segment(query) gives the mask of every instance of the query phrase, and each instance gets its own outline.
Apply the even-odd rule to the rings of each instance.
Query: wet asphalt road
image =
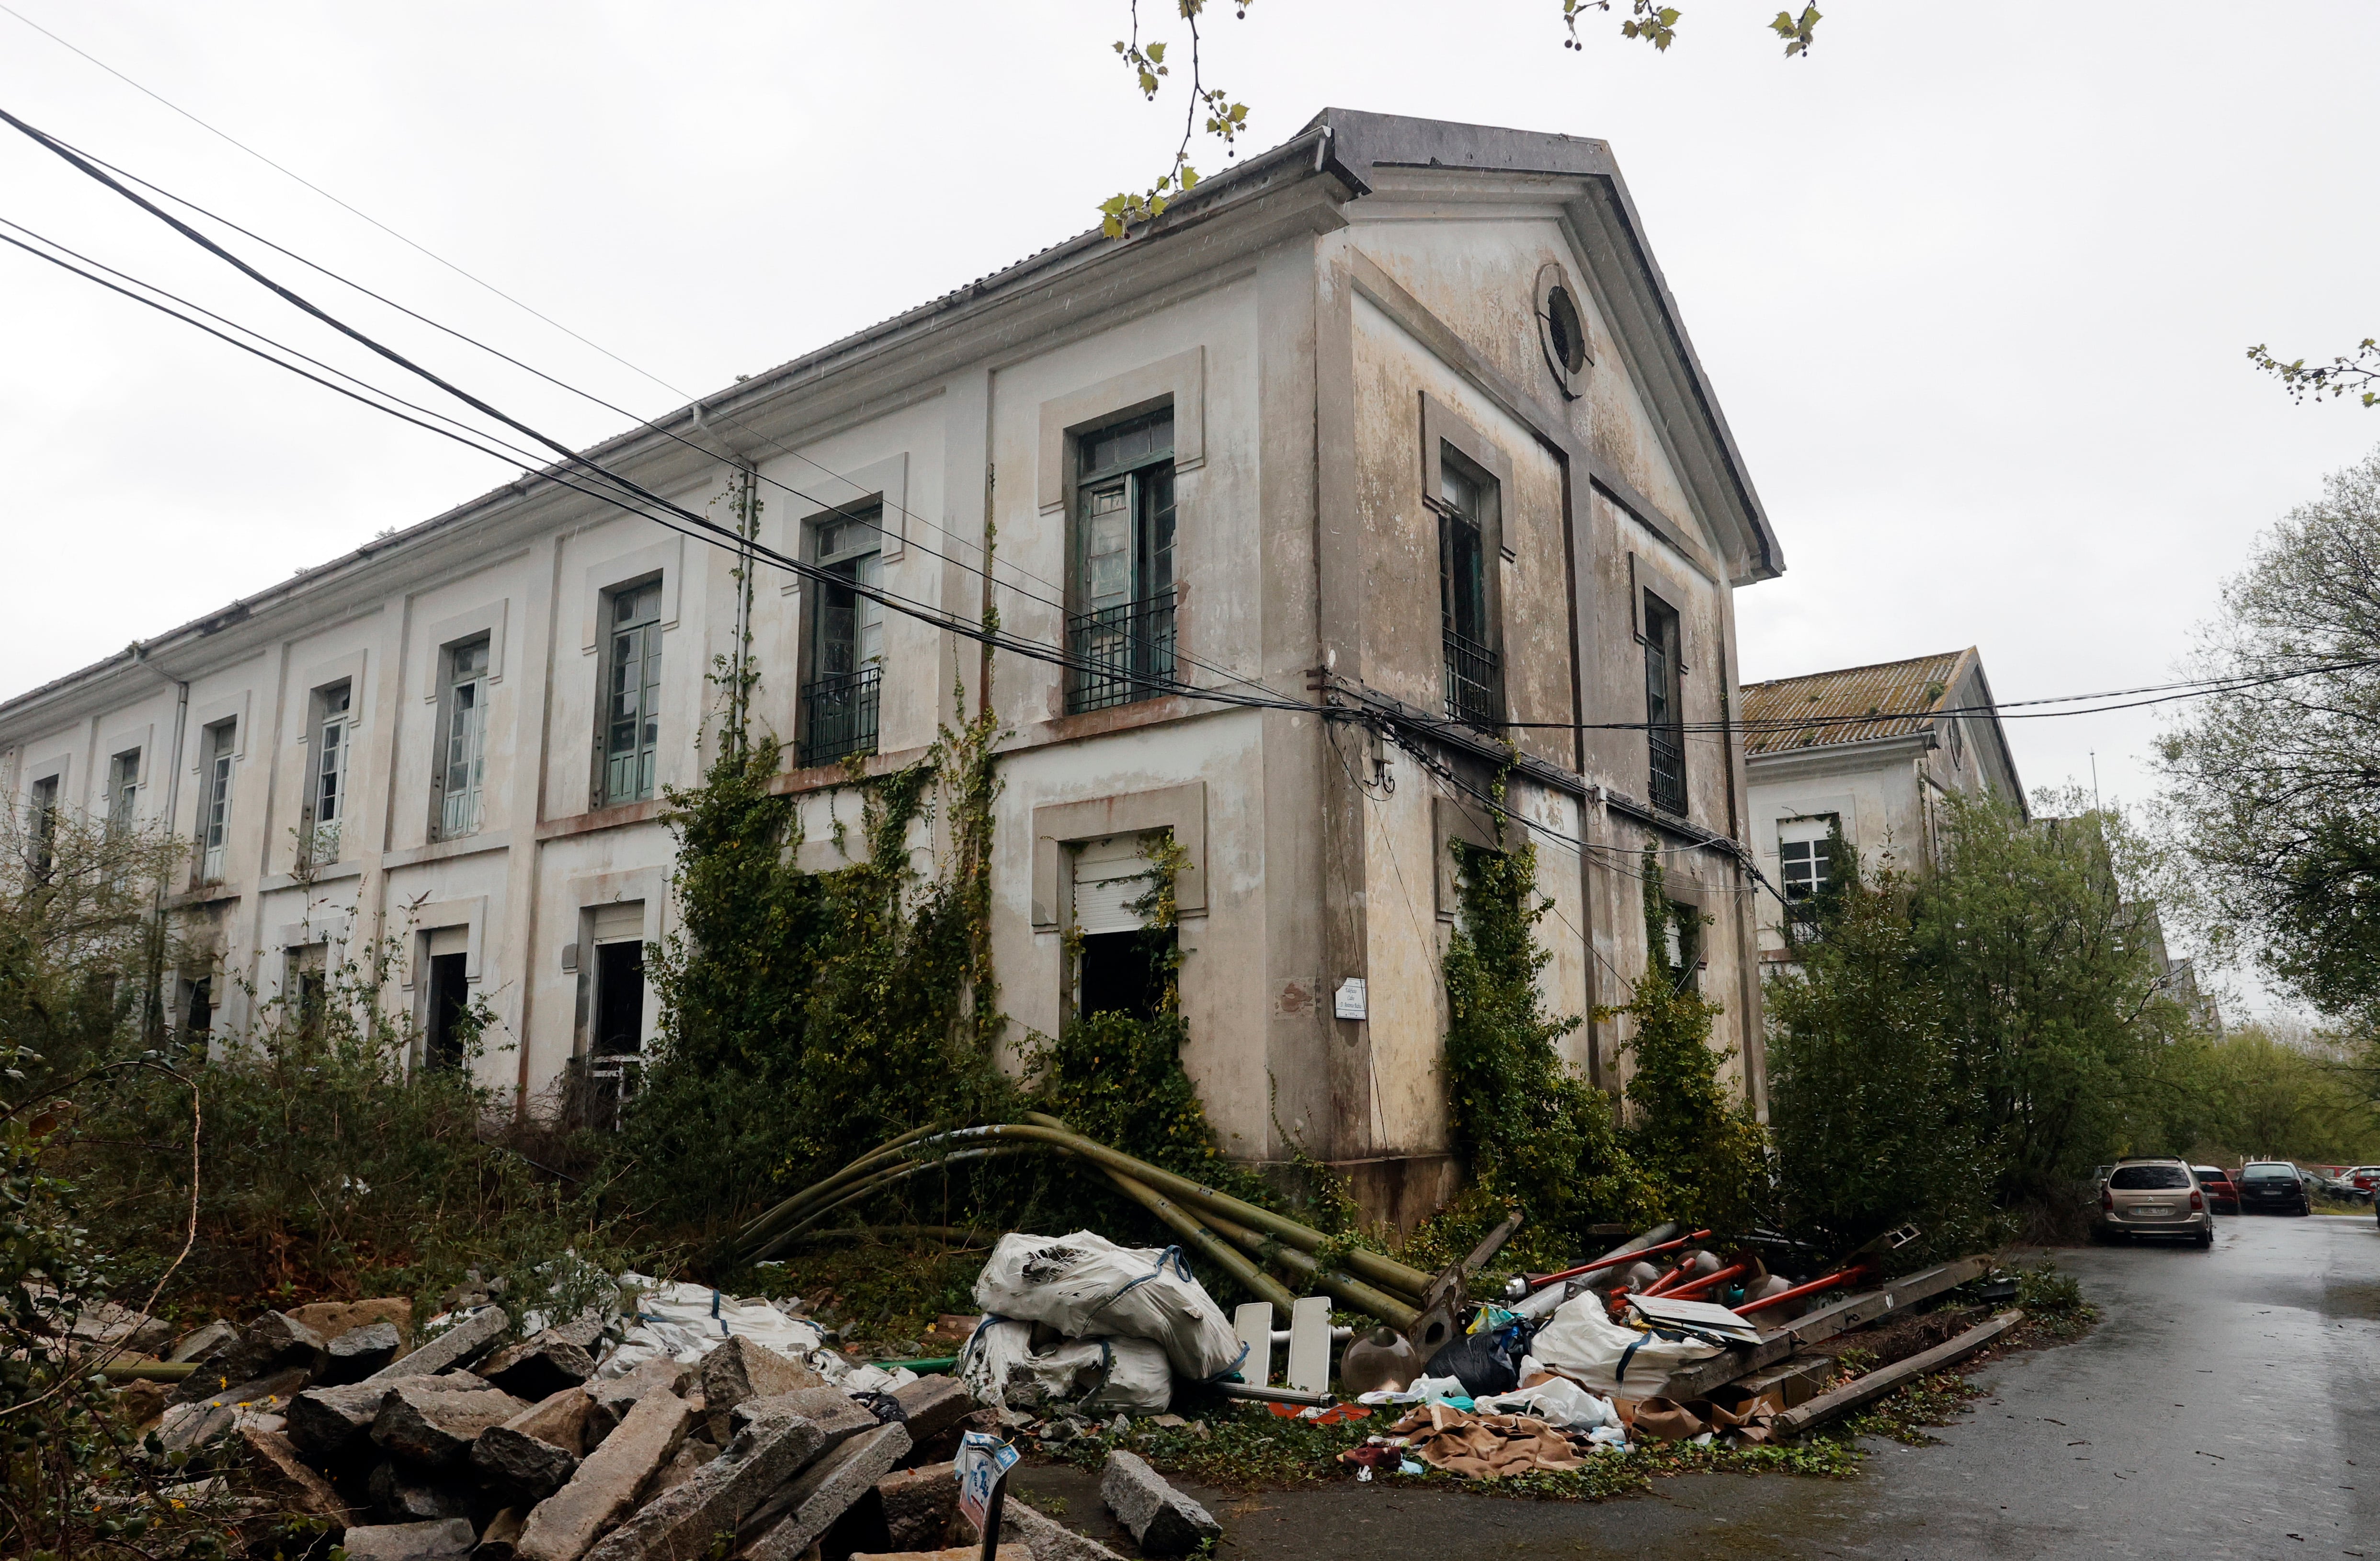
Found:
[[[1978,1376],[1989,1393],[1932,1448],[1874,1442],[1864,1473],[1851,1481],[1706,1475],[1657,1482],[1653,1494],[1598,1505],[1524,1502],[1372,1483],[1248,1497],[1200,1491],[1227,1527],[1229,1561],[1465,1561],[1472,1557],[2380,1557],[2380,1229],[2366,1216],[2223,1218],[2215,1248],[2144,1246],[2056,1252],[2104,1313],[2101,1326],[2077,1345],[2008,1357]],[[1072,1494],[1075,1514],[1098,1509],[1096,1487]]]

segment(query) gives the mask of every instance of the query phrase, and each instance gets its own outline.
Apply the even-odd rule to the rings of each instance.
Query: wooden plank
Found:
[[[1868,1374],[1776,1417],[1774,1428],[1779,1435],[1795,1435],[1879,1398],[1906,1383],[1946,1367],[1983,1348],[2024,1320],[2022,1310],[2011,1310],[1969,1329],[1939,1346]]]
[[[1785,1409],[1796,1408],[1818,1396],[1828,1379],[1833,1375],[1837,1364],[1830,1357],[1815,1353],[1797,1354],[1776,1365],[1755,1372],[1727,1386],[1755,1396],[1774,1392],[1780,1392]]]
[[[1938,1295],[1987,1271],[1992,1260],[1988,1255],[1975,1255],[1922,1270],[1877,1289],[1841,1299],[1807,1314],[1753,1346],[1735,1346],[1720,1355],[1689,1366],[1671,1375],[1665,1395],[1682,1403],[1793,1354],[1803,1347],[1874,1322],[1899,1310]]]

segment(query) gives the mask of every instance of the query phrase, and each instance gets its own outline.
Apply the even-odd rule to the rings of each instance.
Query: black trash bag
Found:
[[[1442,1347],[1428,1361],[1425,1372],[1431,1377],[1453,1376],[1461,1383],[1464,1393],[1475,1399],[1513,1391],[1520,1386],[1520,1364],[1539,1325],[1517,1319],[1500,1327],[1463,1335]]]

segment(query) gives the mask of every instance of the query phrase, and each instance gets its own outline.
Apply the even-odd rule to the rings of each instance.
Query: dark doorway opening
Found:
[[[643,945],[640,940],[626,940],[597,945],[596,1053],[600,1056],[635,1055],[641,1051],[644,1003]]]
[[[431,955],[427,1062],[433,1069],[460,1069],[463,1065],[468,1029],[467,953]]]
[[[1082,1018],[1111,1011],[1146,1022],[1158,1016],[1164,990],[1163,940],[1142,929],[1083,935],[1081,942],[1077,1010]]]
[[[185,1016],[186,1030],[189,1035],[202,1036],[211,1035],[213,1013],[212,977],[202,977],[188,983]]]

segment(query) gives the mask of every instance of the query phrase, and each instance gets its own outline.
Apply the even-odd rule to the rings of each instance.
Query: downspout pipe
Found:
[[[169,838],[177,829],[178,794],[189,694],[189,683],[174,677],[148,662],[146,644],[135,641],[132,659],[174,684],[177,692],[164,818]],[[166,884],[161,879],[155,890],[153,915],[154,919],[149,986],[155,1025],[147,1037],[152,1045],[163,1041],[171,1007],[163,990]]]

